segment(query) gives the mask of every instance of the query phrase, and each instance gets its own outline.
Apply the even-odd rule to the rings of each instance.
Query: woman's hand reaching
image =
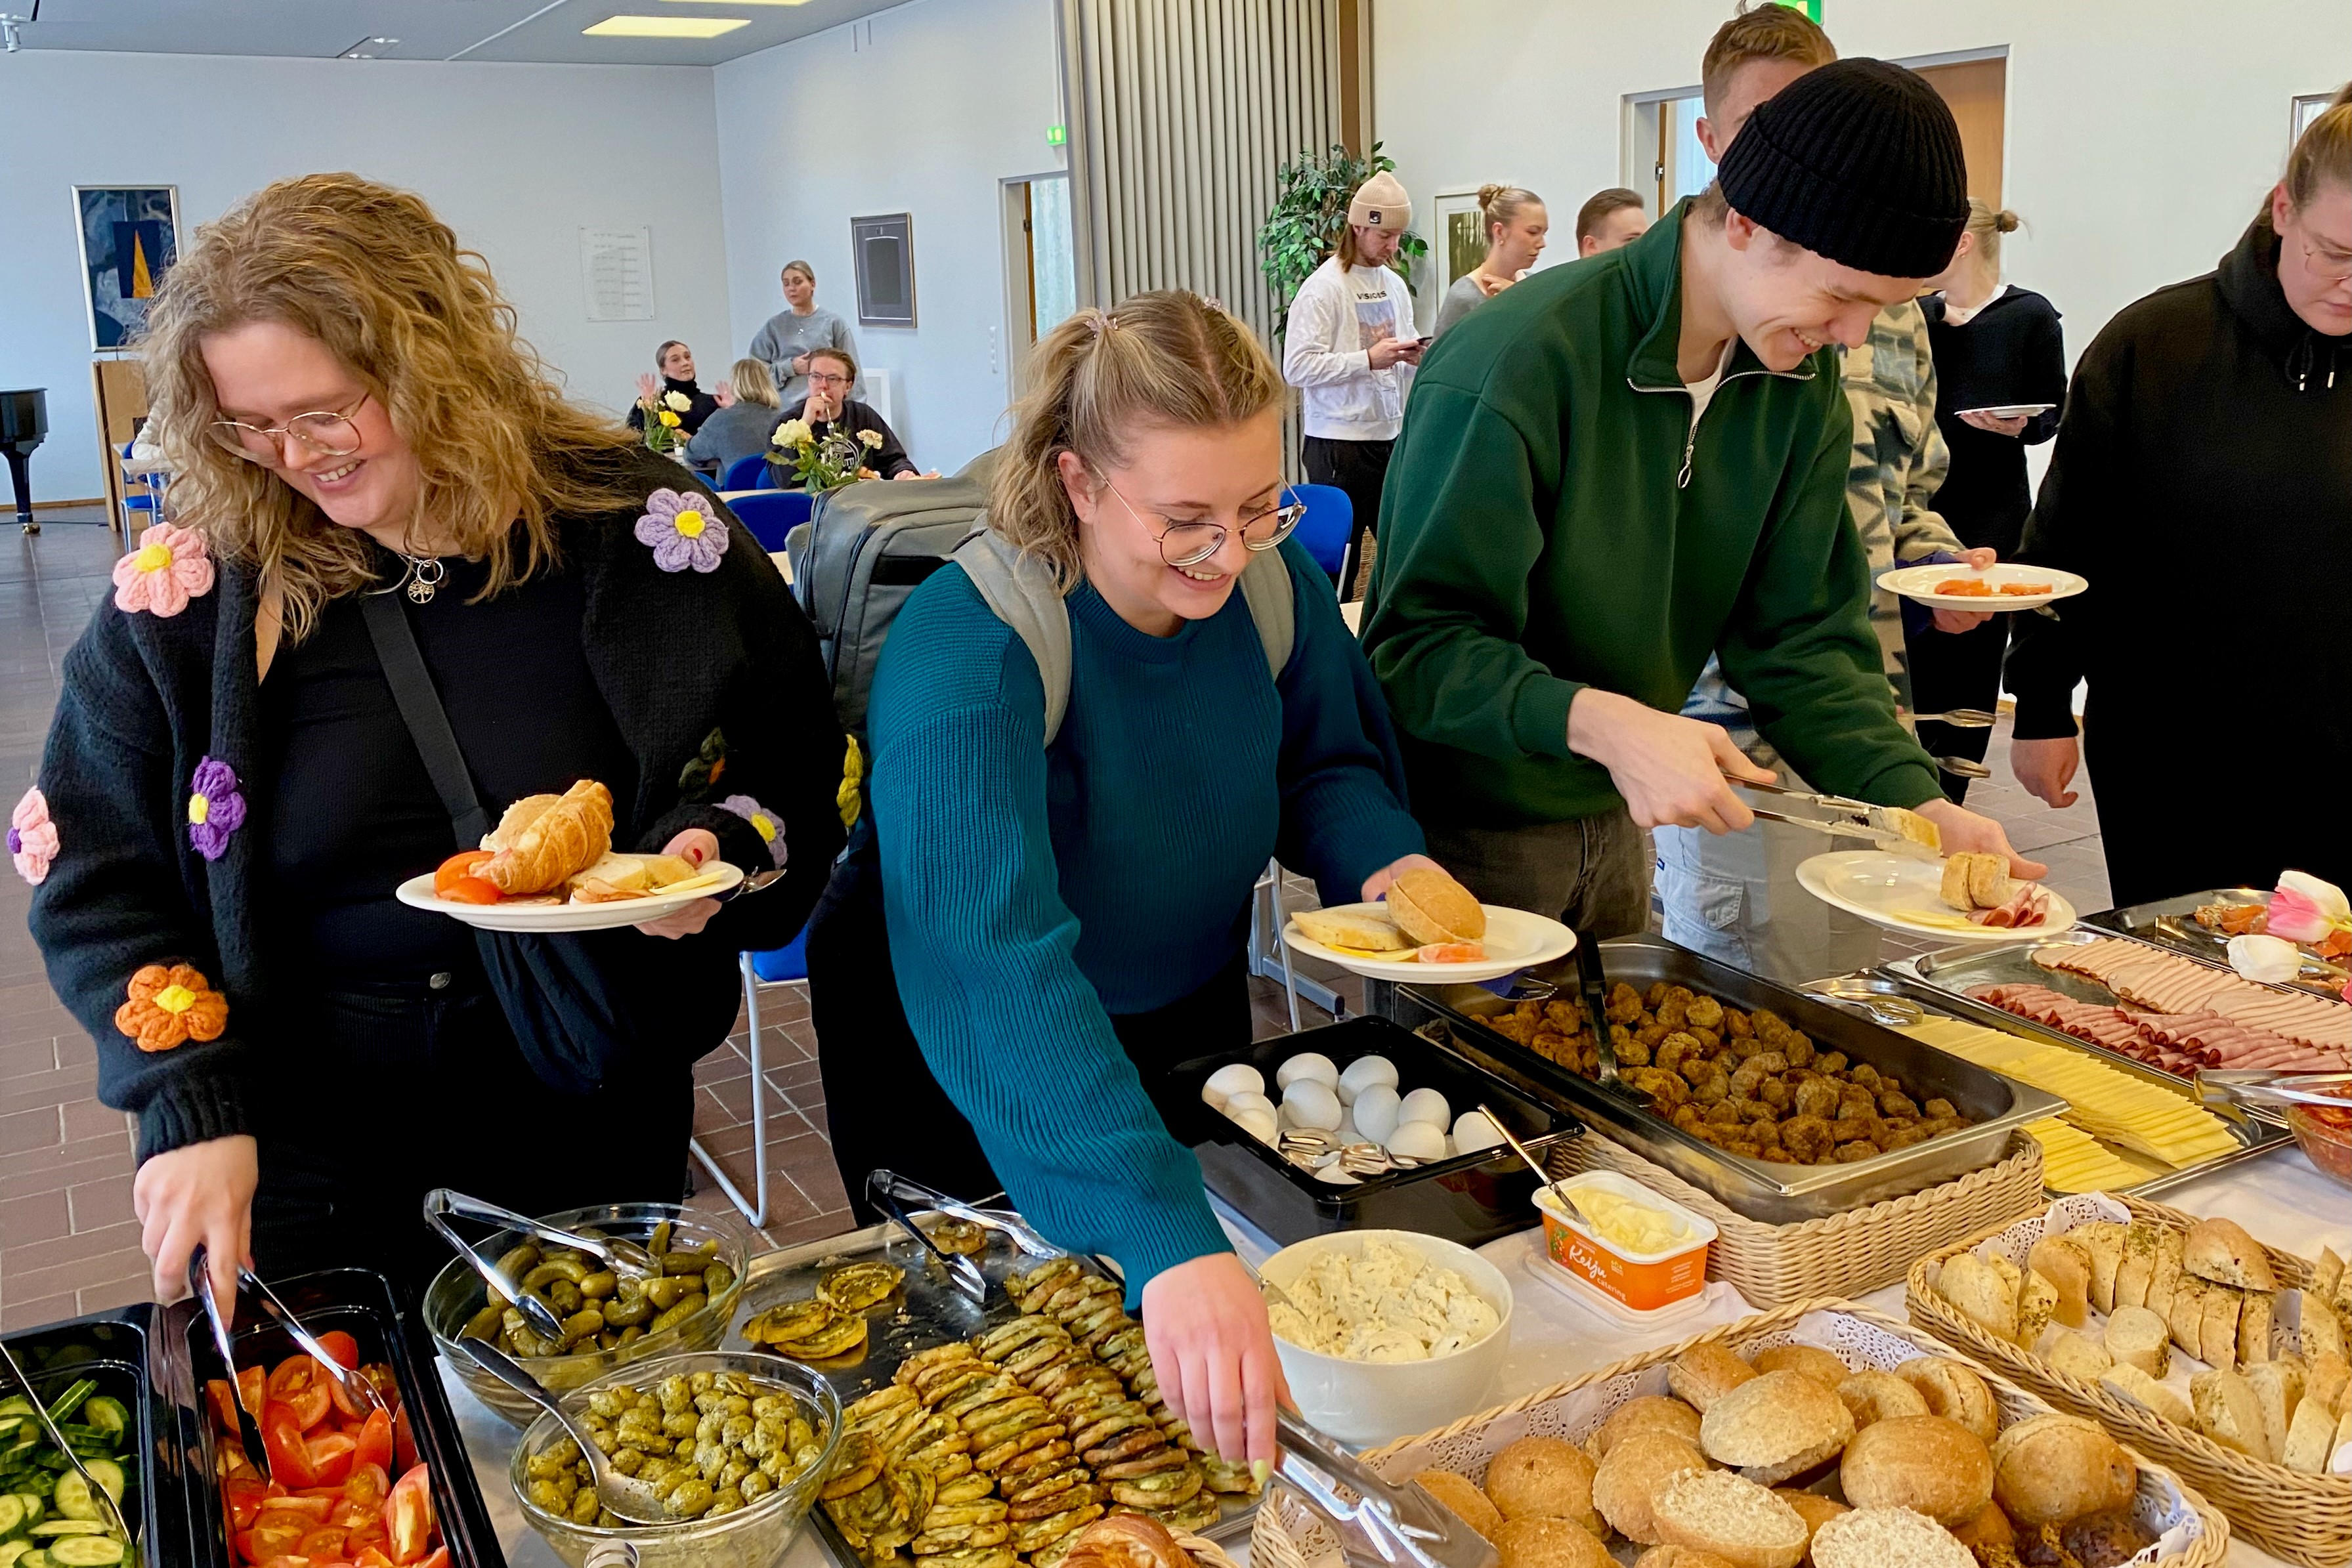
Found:
[[[1173,1416],[1185,1421],[1197,1439],[1227,1462],[1274,1460],[1278,1457],[1276,1437],[1276,1407],[1293,1403],[1276,1352],[1264,1298],[1238,1258],[1229,1252],[1199,1257],[1157,1274],[1146,1284],[1142,1297],[1143,1322],[1153,1370]]]
[[[150,1157],[138,1168],[133,1187],[134,1215],[142,1227],[141,1247],[152,1262],[155,1300],[169,1303],[186,1296],[188,1263],[197,1244],[205,1246],[215,1300],[227,1303],[236,1298],[238,1265],[250,1262],[251,1203],[257,1183],[257,1147],[254,1136],[237,1134],[194,1143]]]
[[[722,905],[715,899],[698,899],[659,919],[640,923],[635,928],[648,935],[674,939],[700,934]],[[674,837],[661,852],[685,859],[699,870],[719,858],[719,846],[715,835],[704,829],[688,829]]]
[[[639,404],[649,409],[656,405],[661,392],[661,382],[653,372],[643,372],[636,377]]]

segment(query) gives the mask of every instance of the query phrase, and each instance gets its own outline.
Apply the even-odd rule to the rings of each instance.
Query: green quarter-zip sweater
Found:
[[[1697,425],[1676,365],[1685,203],[1632,246],[1537,274],[1491,300],[1433,344],[1419,372],[1385,486],[1375,577],[1362,622],[1365,649],[1400,724],[1416,814],[1423,821],[1502,828],[1595,816],[1622,804],[1604,767],[1569,752],[1566,722],[1573,695],[1587,685],[1676,713],[1712,652],[1770,741],[1817,789],[1905,808],[1941,797],[1933,764],[1900,726],[1869,620],[1867,560],[1845,510],[1853,426],[1833,350],[1820,350],[1790,372],[1772,372],[1739,340]]]

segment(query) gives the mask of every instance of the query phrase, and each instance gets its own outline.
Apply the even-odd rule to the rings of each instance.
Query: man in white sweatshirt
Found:
[[[1411,199],[1392,174],[1380,172],[1363,183],[1352,197],[1339,249],[1304,282],[1291,305],[1285,338],[1284,375],[1302,392],[1302,455],[1308,481],[1337,486],[1349,496],[1354,515],[1339,581],[1343,599],[1352,593],[1362,533],[1377,523],[1382,488],[1413,368],[1426,343],[1415,330],[1410,290],[1403,277],[1389,266],[1411,221]]]

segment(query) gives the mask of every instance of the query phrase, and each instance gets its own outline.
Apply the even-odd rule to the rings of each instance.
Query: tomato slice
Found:
[[[451,884],[462,878],[468,878],[483,863],[493,857],[493,852],[477,849],[458,852],[442,862],[435,872],[435,890],[436,894],[446,896]]]
[[[297,1554],[315,1561],[342,1561],[349,1530],[330,1525],[314,1530],[302,1538],[297,1548]]]
[[[240,1538],[240,1549],[249,1562],[260,1563],[274,1558],[292,1554],[301,1540],[316,1527],[314,1522],[297,1517],[265,1514],[256,1525]]]
[[[354,1337],[345,1331],[330,1330],[317,1335],[320,1343],[338,1364],[349,1369],[357,1369],[360,1364],[358,1345]]]
[[[372,1516],[389,1491],[391,1484],[387,1468],[380,1461],[371,1459],[362,1455],[355,1455],[352,1468],[342,1487],[342,1497],[346,1501],[367,1509]]]
[[[266,1406],[259,1424],[272,1477],[282,1485],[299,1490],[316,1484],[310,1467],[302,1422],[291,1406],[273,1401]]]
[[[450,883],[446,888],[436,889],[437,895],[447,901],[476,904],[498,904],[503,895],[494,884],[478,877],[460,876]]]
[[[394,1464],[392,1468],[399,1469],[404,1475],[420,1463],[420,1455],[413,1433],[408,1412],[404,1406],[394,1406]]]
[[[396,1568],[390,1558],[374,1545],[359,1548],[352,1557],[352,1568]]]
[[[265,1522],[273,1518],[299,1518],[312,1527],[327,1522],[330,1514],[336,1504],[328,1497],[307,1495],[265,1497],[259,1503],[257,1522]]]
[[[339,1488],[349,1475],[357,1446],[355,1438],[345,1433],[331,1433],[306,1438],[306,1450],[312,1475],[318,1487],[327,1494],[323,1499],[331,1509],[333,1501],[340,1500],[340,1492],[330,1489]]]
[[[421,1563],[431,1549],[435,1521],[428,1467],[421,1463],[406,1472],[394,1487],[383,1506],[383,1516],[389,1544],[389,1555],[395,1565]]]
[[[436,1549],[418,1567],[420,1568],[450,1568],[451,1561],[449,1548],[446,1545]]]
[[[306,1354],[282,1361],[268,1375],[268,1400],[283,1405],[294,1411],[305,1432],[317,1426],[326,1417],[331,1400],[329,1383],[315,1363]]]
[[[394,1458],[394,1422],[386,1412],[380,1409],[371,1411],[355,1434],[356,1451],[353,1462],[355,1468],[362,1465],[377,1468],[380,1480],[389,1469]],[[377,1494],[379,1500],[388,1487],[388,1482],[382,1482]]]
[[[226,1480],[222,1489],[235,1531],[249,1529],[258,1517],[268,1498],[267,1489],[257,1477],[237,1476]]]

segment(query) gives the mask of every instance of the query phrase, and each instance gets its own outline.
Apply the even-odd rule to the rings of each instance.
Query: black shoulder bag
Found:
[[[613,1066],[634,1052],[641,1040],[617,987],[578,936],[485,931],[474,932],[488,977],[525,1059],[543,1082],[562,1092],[583,1094],[598,1091]],[[451,821],[459,849],[475,847],[492,824],[472,785],[467,768],[401,604],[394,595],[379,593],[362,599],[363,618],[392,694]]]

